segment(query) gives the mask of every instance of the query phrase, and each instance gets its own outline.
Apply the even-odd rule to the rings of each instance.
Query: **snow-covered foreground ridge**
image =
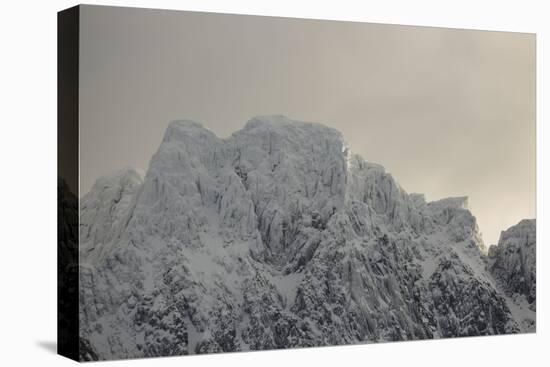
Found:
[[[468,211],[466,198],[451,198],[427,203],[421,194],[407,194],[383,168],[352,154],[338,131],[318,124],[293,121],[281,116],[252,118],[243,129],[223,140],[192,120],[171,122],[143,180],[132,168],[99,179],[80,202],[80,318],[82,359],[107,359],[407,340],[535,331],[535,220],[525,221],[503,233],[500,244],[486,254],[474,216]]]

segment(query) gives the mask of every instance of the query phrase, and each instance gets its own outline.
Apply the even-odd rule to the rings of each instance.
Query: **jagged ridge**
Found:
[[[508,333],[523,330],[510,311],[510,303],[487,269],[487,260],[475,220],[462,197],[427,203],[421,194],[408,195],[382,167],[352,154],[338,131],[319,124],[292,121],[282,115],[252,118],[243,129],[224,140],[191,120],[171,123],[142,183],[136,178],[121,180],[120,173],[95,185],[81,205],[80,240],[102,256],[88,256],[81,270],[81,332],[100,359],[264,349]]]

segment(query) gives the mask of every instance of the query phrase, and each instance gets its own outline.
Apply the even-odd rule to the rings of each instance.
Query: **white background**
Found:
[[[2,91],[0,113],[0,231],[0,366],[28,365],[67,365],[74,363],[55,354],[56,324],[56,75],[56,12],[77,3],[69,1],[7,1],[2,4],[0,42],[0,87]],[[537,32],[537,178],[538,198],[537,335],[464,338],[460,339],[262,352],[108,362],[101,365],[212,366],[221,364],[225,366],[346,365],[493,366],[529,366],[548,365],[550,342],[547,269],[550,261],[545,247],[548,243],[548,196],[543,186],[548,185],[548,170],[542,167],[548,160],[548,148],[542,144],[549,139],[547,126],[549,78],[550,50],[549,11],[545,9],[545,1],[442,1],[412,0],[373,2],[340,0],[336,1],[260,0],[196,0],[192,1],[122,1],[88,2],[100,4],[328,19],[529,32]]]

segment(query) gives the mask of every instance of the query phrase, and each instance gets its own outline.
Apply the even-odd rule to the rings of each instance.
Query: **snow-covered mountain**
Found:
[[[318,124],[293,121],[281,115],[252,118],[243,129],[223,140],[194,121],[172,121],[143,179],[131,168],[100,179],[80,201],[80,311],[82,359],[108,359],[422,339],[534,331],[534,324],[524,320],[534,315],[535,228],[504,231],[499,245],[487,255],[474,217],[468,209],[467,198],[451,198],[428,203],[421,194],[407,194],[384,168],[351,153],[339,131]],[[530,314],[525,317],[523,298],[513,295],[526,295]]]

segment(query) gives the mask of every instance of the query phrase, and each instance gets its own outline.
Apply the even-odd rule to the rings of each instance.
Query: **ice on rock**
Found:
[[[227,141],[226,156],[232,157],[229,163],[239,175],[253,205],[258,223],[258,230],[265,246],[264,257],[270,261],[286,265],[302,244],[295,241],[301,237],[302,231],[307,231],[309,227],[301,225],[311,220],[312,225],[322,228],[332,215],[343,206],[346,188],[346,159],[342,135],[336,130],[317,124],[292,121],[283,117],[272,116],[252,118],[246,125],[244,129],[232,135]]]
[[[95,182],[91,190],[80,200],[80,226],[79,230],[80,240],[80,258],[83,263],[94,262],[104,254],[109,252],[112,245],[116,244],[128,220],[128,213],[132,210],[135,196],[142,183],[142,179],[139,173],[133,168],[126,168],[115,172],[110,175],[102,177]]]
[[[196,122],[187,120],[171,122],[143,180],[130,171],[99,179],[81,202],[81,252],[88,254],[80,272],[80,306],[81,336],[88,355],[102,359],[328,345],[517,332],[524,329],[509,292],[530,293],[525,282],[516,285],[516,261],[494,250],[487,259],[474,216],[468,211],[466,198],[451,198],[429,203],[421,194],[408,194],[383,167],[351,153],[339,131],[316,123],[294,121],[283,116],[259,116],[248,121],[243,129],[223,140]],[[507,233],[501,241],[511,247],[518,237]],[[504,291],[500,281],[507,279],[510,291]]]
[[[536,291],[536,219],[525,219],[501,233],[498,245],[494,245],[489,248],[489,257],[490,269],[498,284],[511,299],[511,308],[525,331],[535,331]]]
[[[453,241],[457,242],[471,240],[482,252],[486,252],[486,248],[479,232],[476,219],[470,211],[467,197],[452,197],[428,203],[428,208],[437,224],[446,226],[447,233]]]

